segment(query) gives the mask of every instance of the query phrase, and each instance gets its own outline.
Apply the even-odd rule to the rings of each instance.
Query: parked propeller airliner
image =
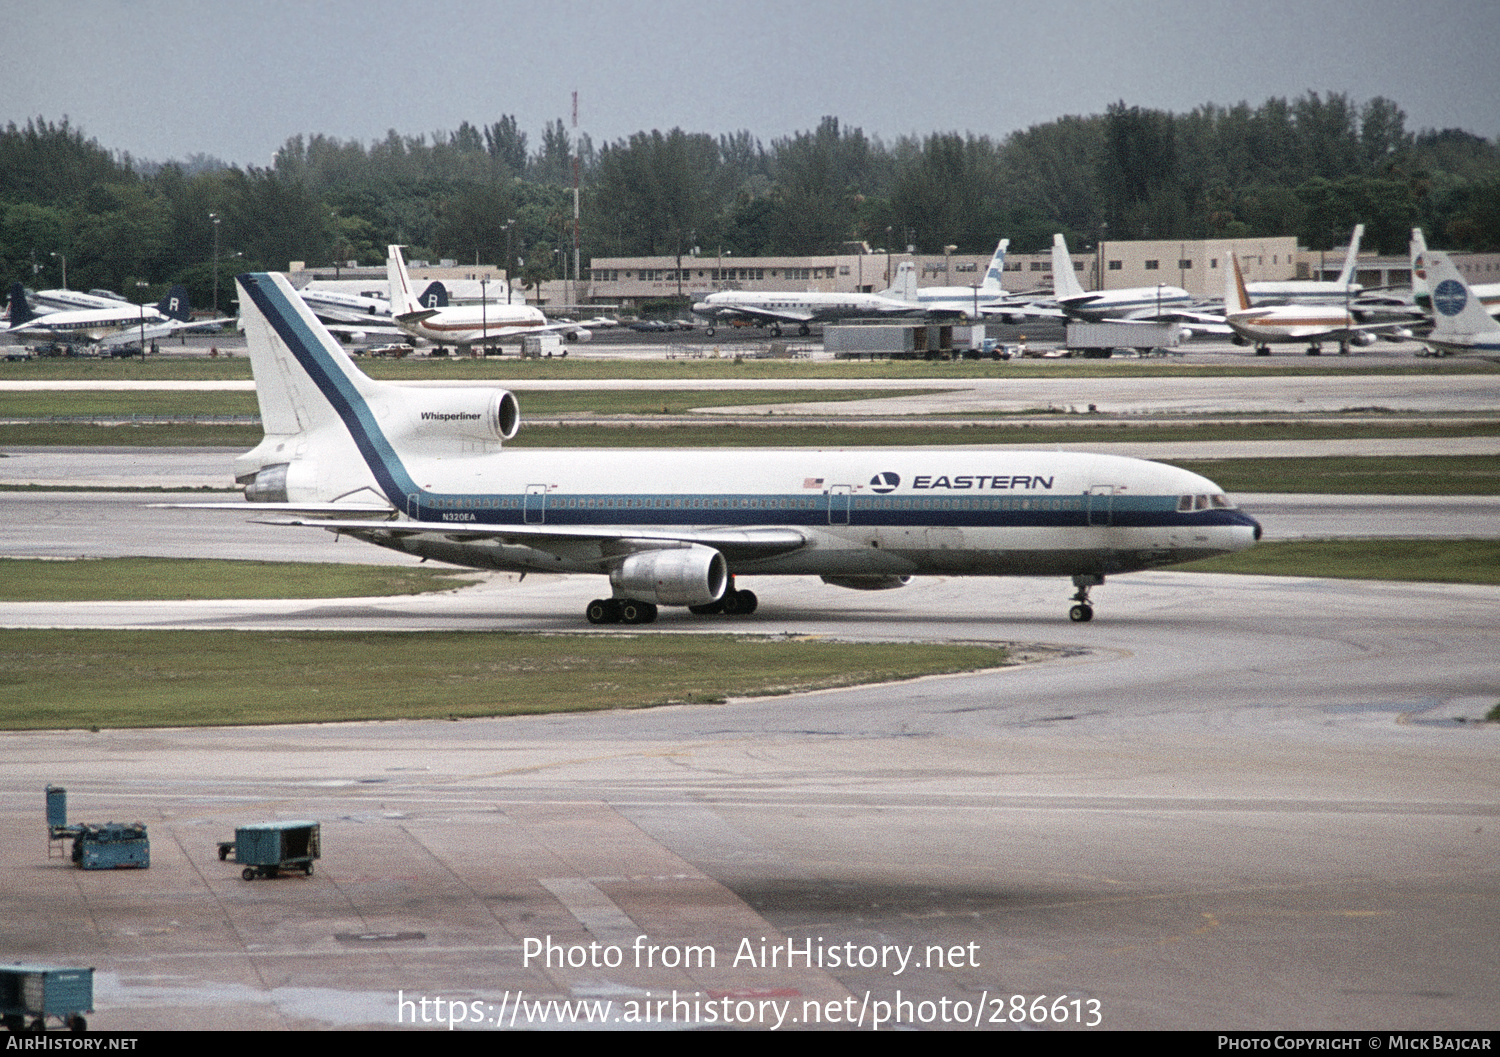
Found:
[[[42,337],[59,342],[100,344],[108,348],[143,343],[194,326],[212,326],[230,322],[228,318],[193,321],[186,290],[182,285],[174,285],[163,299],[155,306],[119,301],[112,306],[54,311],[40,315],[30,309],[26,302],[24,291],[18,283],[12,285],[9,298],[10,335],[23,338]]]
[[[692,314],[709,320],[704,334],[712,337],[720,320],[746,320],[770,328],[776,337],[781,335],[783,325],[797,325],[800,335],[807,336],[813,323],[827,323],[850,319],[910,316],[920,314],[924,309],[917,302],[916,268],[909,262],[899,264],[892,287],[877,293],[804,291],[719,291],[692,305]]]
[[[612,593],[586,607],[592,623],[649,623],[661,605],[686,606],[699,613],[749,613],[758,603],[753,593],[734,586],[737,574],[817,575],[830,584],[857,589],[898,588],[915,575],[1072,577],[1075,622],[1092,618],[1089,590],[1112,575],[1243,549],[1258,540],[1261,528],[1208,479],[1174,467],[1128,458],[1080,453],[893,449],[860,451],[762,450],[501,450],[521,424],[516,398],[505,389],[406,387],[373,381],[360,372],[279,274],[240,275],[246,332],[266,436],[234,465],[251,505],[281,524],[320,527],[416,556],[477,568],[605,575]],[[245,510],[239,503],[207,505]]]

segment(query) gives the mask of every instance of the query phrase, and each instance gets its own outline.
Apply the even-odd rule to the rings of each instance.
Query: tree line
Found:
[[[1423,226],[1433,244],[1460,250],[1500,250],[1500,146],[1459,129],[1408,131],[1405,115],[1392,100],[1309,94],[1229,107],[1208,104],[1181,115],[1116,103],[1100,115],[1066,116],[998,139],[946,131],[885,142],[828,116],[814,129],[764,142],[748,131],[717,134],[648,130],[599,146],[552,120],[533,147],[514,116],[425,135],[398,134],[367,144],[315,134],[290,137],[267,167],[231,167],[204,156],[156,165],[110,151],[68,123],[38,118],[0,130],[0,254],[7,275],[33,286],[57,285],[65,258],[72,288],[108,287],[130,295],[185,281],[197,306],[209,304],[217,259],[221,303],[228,303],[228,276],[245,269],[281,269],[290,261],[380,263],[390,242],[406,243],[410,256],[515,264],[528,284],[559,276],[571,258],[574,172],[582,183],[582,257],[674,254],[810,255],[836,252],[848,240],[933,254],[952,244],[964,253],[987,253],[1002,235],[1019,251],[1041,250],[1059,230],[1081,249],[1096,240],[1292,236],[1314,250],[1341,245],[1355,223],[1366,223],[1366,247],[1385,253],[1404,253],[1410,227]]]

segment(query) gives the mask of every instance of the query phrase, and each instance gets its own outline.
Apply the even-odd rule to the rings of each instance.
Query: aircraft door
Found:
[[[523,521],[527,524],[545,524],[545,508],[547,489],[547,485],[543,484],[527,485],[524,501],[523,514]]]
[[[852,501],[852,487],[848,485],[834,485],[830,487],[828,516],[830,525],[850,525],[850,512]]]
[[[1114,486],[1094,486],[1089,489],[1087,496],[1087,522],[1089,526],[1109,526],[1113,524],[1113,498],[1115,490]]]

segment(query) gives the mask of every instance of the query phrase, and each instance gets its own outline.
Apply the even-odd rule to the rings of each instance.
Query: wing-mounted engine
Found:
[[[728,582],[727,563],[718,549],[696,545],[639,551],[629,555],[610,573],[611,584],[618,596],[661,605],[702,605],[717,601],[723,596]]]
[[[520,427],[520,412],[516,397],[508,390],[476,388],[432,388],[399,386],[400,398],[371,402],[377,423],[398,451],[429,455],[472,454],[498,450],[502,442],[514,438]]]

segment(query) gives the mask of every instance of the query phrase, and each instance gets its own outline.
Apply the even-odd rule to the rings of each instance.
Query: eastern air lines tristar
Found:
[[[899,587],[914,575],[1071,577],[1077,589],[1070,615],[1076,622],[1092,618],[1088,592],[1110,575],[1240,550],[1261,536],[1258,522],[1239,511],[1212,481],[1178,468],[1129,458],[1062,452],[874,450],[500,450],[520,426],[517,401],[505,389],[408,387],[373,381],[360,372],[279,274],[240,275],[247,338],[266,437],[234,466],[252,508],[289,517],[279,523],[321,527],[419,557],[486,569],[596,574],[608,577],[611,595],[589,603],[586,615],[594,623],[654,621],[659,606],[686,606],[699,613],[750,613],[757,604],[752,592],[735,588],[736,575],[813,575],[855,590]]]

